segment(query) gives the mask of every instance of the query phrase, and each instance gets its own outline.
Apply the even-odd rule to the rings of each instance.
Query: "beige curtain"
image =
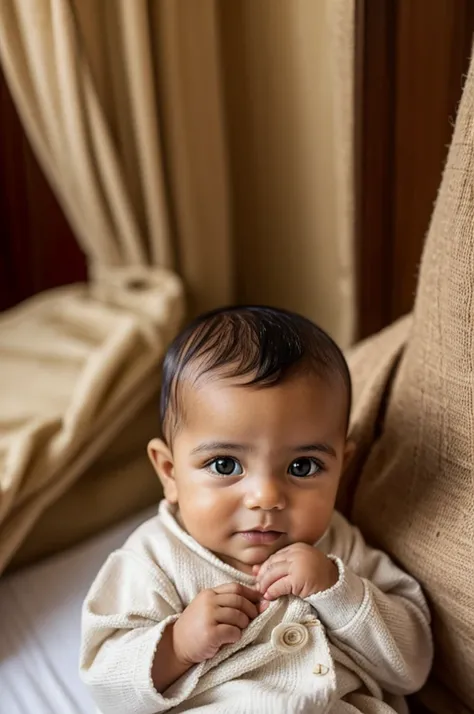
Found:
[[[0,7],[0,60],[29,139],[89,262],[91,283],[47,293],[0,318],[0,571],[32,528],[41,522],[52,537],[47,515],[72,514],[71,504],[87,502],[81,489],[86,474],[94,474],[94,494],[98,493],[96,464],[125,440],[133,421],[144,416],[159,387],[158,360],[184,314],[183,284],[192,313],[231,301],[262,301],[297,309],[322,323],[345,345],[352,337],[351,143],[351,41],[354,0],[235,0],[230,4],[212,0],[2,0]],[[129,456],[133,470],[106,481],[112,504],[133,478],[150,479],[150,473]],[[101,493],[89,508],[120,514]],[[137,432],[132,453],[144,447]],[[67,519],[75,539],[81,534]]]
[[[0,47],[2,63],[26,131],[94,272],[100,270],[100,284],[105,279],[104,267],[153,265],[179,270],[198,310],[232,298],[229,246],[228,195],[215,8],[215,3],[208,0],[193,3],[164,0],[150,3],[146,0],[99,2],[92,0],[1,0]],[[218,261],[220,272],[213,270],[213,261]]]
[[[319,322],[345,347],[352,341],[354,321],[352,178],[352,121],[354,0],[236,0],[220,4],[223,74],[227,113],[233,208],[234,249],[238,295],[242,301],[266,302],[294,309]]]

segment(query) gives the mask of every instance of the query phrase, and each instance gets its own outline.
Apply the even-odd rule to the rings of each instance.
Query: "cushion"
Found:
[[[0,573],[9,563],[42,514],[77,483],[84,473],[108,448],[158,390],[160,382],[160,361],[167,343],[176,332],[183,313],[183,295],[180,280],[167,270],[137,267],[95,270],[95,279],[88,285],[73,285],[42,293],[0,315],[0,393],[2,397],[0,416]]]
[[[162,496],[161,486],[149,461],[146,451],[147,441],[159,434],[158,406],[158,393],[146,404],[132,422],[127,425],[99,458],[67,492],[44,511],[16,553],[8,568],[12,570],[67,548],[93,535],[150,505],[159,501]]]
[[[342,477],[338,493],[338,509],[349,516],[358,477],[374,442],[378,438],[393,378],[403,351],[412,321],[411,316],[406,316],[373,337],[356,345],[346,355],[352,375],[353,399],[351,418],[351,438],[357,445],[356,451]]]
[[[367,395],[358,386],[367,382],[367,366],[385,360],[385,350],[393,335],[390,331],[364,344],[350,360],[357,395],[354,413],[353,434],[365,433],[365,421],[372,428],[373,444],[359,453],[358,482],[344,483],[347,511],[371,543],[384,549],[420,581],[426,592],[432,608],[435,645],[435,663],[429,682],[418,698],[432,714],[474,713],[474,233],[474,68],[471,64],[460,107],[448,159],[423,254],[412,323],[406,333],[406,344],[390,380],[380,381],[377,394]],[[372,412],[363,402],[366,397],[372,404]]]

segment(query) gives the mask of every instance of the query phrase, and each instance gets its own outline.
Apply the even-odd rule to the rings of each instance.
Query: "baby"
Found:
[[[216,310],[195,320],[172,344],[164,361],[161,400],[162,439],[152,439],[147,450],[166,494],[156,516],[141,526],[120,549],[110,555],[91,588],[84,605],[81,672],[102,714],[153,714],[164,711],[247,714],[335,713],[393,714],[407,711],[403,696],[423,686],[433,660],[429,613],[419,585],[381,552],[368,547],[359,532],[334,510],[339,480],[352,448],[346,438],[351,398],[350,376],[343,354],[326,333],[305,318],[283,310],[250,306]]]

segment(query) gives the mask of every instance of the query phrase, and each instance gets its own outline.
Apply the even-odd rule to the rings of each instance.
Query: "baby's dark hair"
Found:
[[[248,378],[244,385],[265,387],[277,384],[296,371],[305,369],[322,377],[339,376],[347,393],[347,425],[349,420],[352,393],[350,373],[344,356],[340,349],[325,331],[303,316],[286,310],[263,306],[246,305],[221,308],[206,313],[193,320],[174,340],[166,353],[163,365],[160,410],[162,433],[168,442],[178,426],[183,409],[180,398],[180,386],[184,378],[191,376],[194,381],[206,374],[214,372],[222,378]]]

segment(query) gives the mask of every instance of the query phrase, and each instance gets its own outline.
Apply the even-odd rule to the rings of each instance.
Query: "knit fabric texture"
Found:
[[[336,561],[340,579],[331,589],[304,599],[292,596],[277,599],[245,629],[239,642],[223,647],[214,658],[194,666],[162,695],[156,692],[151,679],[151,667],[164,629],[173,622],[201,590],[236,581],[254,587],[256,579],[229,566],[196,542],[175,520],[173,508],[162,500],[158,515],[141,526],[121,549],[111,554],[94,582],[84,605],[81,673],[102,714],[155,714],[159,712],[255,712],[266,714],[318,712],[387,714],[406,712],[403,696],[422,686],[428,674],[432,656],[429,612],[418,583],[393,564],[385,554],[367,547],[359,531],[335,512],[330,528],[317,547]]]

